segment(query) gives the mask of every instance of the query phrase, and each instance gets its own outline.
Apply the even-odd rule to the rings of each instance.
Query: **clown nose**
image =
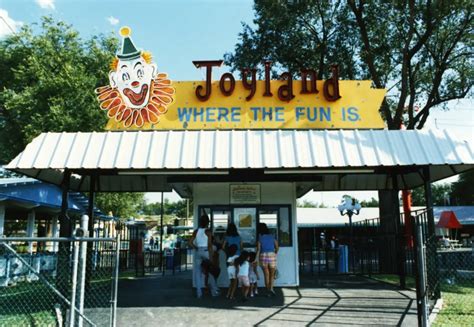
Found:
[[[139,82],[137,81],[135,81],[131,83],[132,87],[135,87],[139,85]]]

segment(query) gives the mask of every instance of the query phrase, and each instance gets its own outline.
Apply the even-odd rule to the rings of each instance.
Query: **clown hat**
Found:
[[[120,29],[120,34],[123,38],[121,53],[117,53],[117,57],[120,59],[125,60],[130,60],[138,58],[141,54],[141,51],[136,48],[130,36],[131,34],[131,30],[129,27],[125,26]]]

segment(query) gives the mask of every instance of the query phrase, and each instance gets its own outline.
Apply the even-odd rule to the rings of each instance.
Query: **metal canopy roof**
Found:
[[[190,185],[194,182],[255,181],[294,181],[298,183],[297,194],[301,195],[310,190],[372,190],[393,188],[391,174],[398,174],[398,188],[413,188],[423,184],[422,167],[430,167],[430,181],[435,181],[474,168],[473,143],[452,138],[446,131],[432,130],[400,130],[396,131],[382,130],[215,130],[211,131],[154,131],[86,133],[44,133],[36,138],[13,160],[5,168],[54,184],[61,184],[65,168],[73,171],[72,190],[89,191],[90,174],[98,175],[98,191],[170,191],[173,187],[185,193],[183,185]]]

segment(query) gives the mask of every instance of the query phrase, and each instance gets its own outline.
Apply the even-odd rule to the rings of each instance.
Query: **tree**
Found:
[[[121,193],[97,193],[95,201],[97,207],[105,214],[112,213],[113,216],[125,219],[132,217],[137,217],[142,208],[144,204],[144,193],[132,193],[125,192]]]
[[[168,199],[164,199],[163,206],[165,216],[166,215],[170,215],[181,218],[187,218],[186,215],[188,208],[187,200],[185,199],[174,202],[172,202]],[[144,215],[161,215],[161,205],[160,201],[155,203],[148,203],[144,205],[143,210]],[[192,215],[192,211],[193,205],[192,199],[189,199],[189,214]]]
[[[451,184],[447,183],[443,184],[433,184],[431,188],[432,192],[432,200],[434,206],[442,206],[447,205],[450,201],[451,188],[452,188]],[[420,187],[412,190],[412,206],[425,206],[426,204],[424,188]]]
[[[454,201],[455,205],[474,205],[474,172],[472,169],[471,171],[465,172],[460,174],[458,181],[452,184],[452,192],[451,196]]]
[[[327,206],[323,203],[319,204],[316,202],[311,201],[307,200],[303,200],[302,202],[298,200],[297,203],[297,207],[308,208],[327,208]]]
[[[368,200],[362,200],[360,204],[361,204],[361,207],[379,207],[379,201],[376,199],[372,197],[371,198],[371,199],[367,201]]]
[[[320,77],[327,75],[329,64],[339,63],[341,67],[340,74],[342,78],[358,78],[371,79],[376,88],[388,88],[389,92],[382,104],[381,111],[389,129],[399,129],[403,122],[408,129],[422,128],[432,108],[446,105],[449,101],[466,97],[471,92],[474,76],[471,62],[473,41],[472,36],[474,3],[470,1],[456,0],[448,2],[433,1],[381,1],[368,4],[364,1],[322,1],[318,0],[298,1],[274,1],[256,0],[254,5],[255,15],[255,29],[245,23],[234,52],[224,55],[233,70],[255,66],[265,59],[273,61],[276,69],[285,68],[297,73],[300,68],[316,68]],[[421,108],[417,113],[415,107]]]
[[[57,22],[49,17],[44,17],[40,23],[38,33],[33,33],[33,26],[24,25],[19,32],[0,41],[0,163],[7,163],[25,147],[31,140],[42,132],[54,132],[99,131],[104,128],[107,117],[99,109],[94,90],[97,86],[106,85],[110,62],[119,42],[112,36],[94,36],[86,40],[82,39],[72,27],[61,21]]]

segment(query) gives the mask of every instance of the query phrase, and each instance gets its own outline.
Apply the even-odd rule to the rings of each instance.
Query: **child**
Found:
[[[245,251],[242,251],[240,256],[234,261],[237,271],[237,277],[241,286],[243,296],[242,301],[246,301],[248,298],[249,289],[250,285],[249,280],[249,276],[250,264],[248,260],[249,260],[249,252]]]
[[[254,252],[250,252],[249,257],[250,266],[249,273],[249,278],[250,288],[249,293],[250,291],[250,297],[254,297],[254,296],[258,295],[258,293],[257,280],[259,279],[258,270],[257,272],[258,263],[256,259],[256,253]]]
[[[229,289],[228,290],[227,295],[226,297],[230,299],[234,299],[234,294],[237,287],[237,278],[236,273],[235,260],[239,257],[236,253],[238,248],[235,244],[228,246],[228,254],[229,256],[227,260],[227,267],[228,277],[230,281]]]

